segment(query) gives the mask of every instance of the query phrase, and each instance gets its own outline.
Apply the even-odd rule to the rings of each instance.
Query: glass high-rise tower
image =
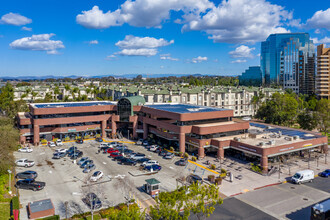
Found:
[[[284,88],[291,88],[294,92],[299,93],[309,94],[314,92],[315,82],[315,56],[314,45],[308,33],[284,33],[282,34],[271,34],[265,41],[261,43],[261,50],[260,61],[262,74],[264,83],[269,85],[273,83],[281,85]]]

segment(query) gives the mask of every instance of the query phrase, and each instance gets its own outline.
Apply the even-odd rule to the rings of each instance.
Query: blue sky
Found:
[[[259,65],[260,41],[265,40],[270,33],[296,32],[308,32],[316,44],[323,43],[330,43],[330,0],[274,0],[270,1],[260,0],[229,0],[225,1],[195,0],[101,0],[88,1],[84,0],[76,1],[52,0],[44,1],[38,0],[22,1],[2,1],[0,9],[0,76],[55,75],[82,75],[86,76],[97,75],[151,74],[196,74],[240,75],[250,65]]]

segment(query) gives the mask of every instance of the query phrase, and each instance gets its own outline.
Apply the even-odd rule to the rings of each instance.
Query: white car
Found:
[[[58,153],[66,153],[67,149],[59,148],[61,149],[56,149],[55,152]]]
[[[153,145],[148,149],[151,151],[156,151],[159,147],[157,145]]]
[[[51,141],[49,143],[48,141],[48,146],[51,147],[56,147],[55,143]]]
[[[17,151],[22,152],[29,153],[33,152],[33,149],[32,148],[24,147],[25,148],[21,148]]]
[[[96,182],[97,181],[103,177],[104,173],[101,171],[95,171],[91,177],[90,176],[90,181]]]
[[[15,162],[17,166],[26,167],[31,167],[36,163],[33,161],[29,160],[25,158],[23,159],[19,159],[15,161],[17,162]]]
[[[63,146],[63,142],[59,139],[56,141],[56,145],[59,146]]]
[[[109,147],[109,144],[107,143],[101,143],[99,147],[100,148],[105,147]]]
[[[146,167],[145,166],[159,165],[159,162],[154,160],[148,160],[150,161],[146,161],[142,163],[142,166]]]

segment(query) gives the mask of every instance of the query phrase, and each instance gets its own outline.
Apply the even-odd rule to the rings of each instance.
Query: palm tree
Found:
[[[74,101],[75,99],[75,94],[81,91],[76,87],[71,90],[71,91],[73,99]]]
[[[34,101],[34,98],[38,96],[38,92],[32,91],[31,93],[32,97],[32,101]]]
[[[55,99],[57,102],[58,96],[60,93],[59,87],[57,85],[54,89]]]
[[[70,93],[71,92],[71,88],[70,85],[66,84],[65,84],[64,88],[65,86],[65,92],[66,90],[65,94],[67,94],[68,91]]]
[[[88,96],[91,92],[91,89],[90,88],[86,88],[86,92],[87,96],[88,98]]]

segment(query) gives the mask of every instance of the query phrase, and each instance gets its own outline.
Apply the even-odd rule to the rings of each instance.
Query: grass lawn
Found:
[[[94,214],[94,220],[100,220],[101,218],[102,217],[98,214]],[[91,216],[89,216],[84,218],[78,219],[81,220],[91,220],[92,219]]]
[[[0,203],[0,219],[3,220],[8,220],[10,217],[10,203]]]

